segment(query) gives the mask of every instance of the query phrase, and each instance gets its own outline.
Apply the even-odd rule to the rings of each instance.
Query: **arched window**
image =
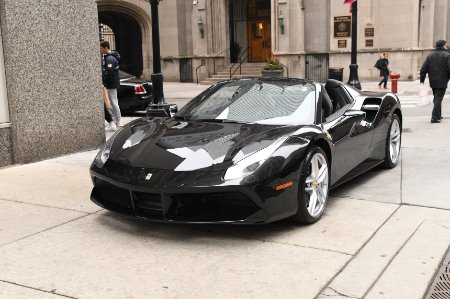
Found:
[[[143,68],[143,42],[140,23],[136,17],[128,12],[105,9],[99,12],[99,18],[100,38],[110,42],[111,50],[117,51],[120,55],[120,62],[119,60],[120,69],[126,72],[138,77],[142,74]]]
[[[108,41],[110,44],[110,49],[114,51],[116,50],[116,46],[115,35],[113,31],[110,27],[105,24],[100,23],[99,28],[99,33],[100,41]]]

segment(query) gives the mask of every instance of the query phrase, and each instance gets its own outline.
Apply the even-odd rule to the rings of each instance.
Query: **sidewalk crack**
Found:
[[[318,296],[322,296],[323,292],[328,288],[329,288],[332,283],[346,268],[363,249],[386,224],[388,221],[392,219],[397,212],[401,207],[401,205],[398,205],[397,207],[387,218],[372,234],[361,246],[352,257],[352,258],[348,260],[338,272],[332,277],[318,293],[314,298],[316,299],[321,298]]]
[[[395,253],[388,262],[381,273],[379,274],[368,289],[367,289],[362,298],[365,298],[373,288],[378,281],[379,281],[382,276],[386,271],[393,261],[404,248],[409,242],[412,238],[417,232],[420,228],[425,222],[427,220],[423,220],[412,233],[403,244]]]
[[[56,292],[56,290],[52,290],[50,291],[44,290],[37,288],[28,286],[21,284],[8,281],[0,279],[0,282],[17,286],[21,287],[38,291],[45,293],[62,297],[66,298],[75,299],[79,299],[76,297],[74,297],[66,295]]]
[[[448,227],[445,225],[439,223],[435,221],[429,219],[425,219],[423,223],[428,222],[426,223],[431,223],[441,227],[447,230],[450,230],[450,227]]]
[[[0,201],[5,201],[22,204],[27,205],[29,205],[41,207],[55,209],[63,210],[75,212],[86,214],[90,214],[98,212],[99,211],[91,212],[87,212],[73,209],[58,207],[51,206],[42,204],[26,202],[15,200],[10,199],[0,198]]]
[[[81,219],[89,216],[93,214],[87,214],[70,220],[59,224],[48,228],[38,232],[28,235],[7,243],[0,245],[0,248],[4,247],[8,245],[25,239],[48,231],[53,229],[64,225]]]
[[[343,297],[357,299],[361,299],[358,297],[350,296],[343,293],[339,292],[336,290],[330,287],[327,288],[335,293],[336,294],[330,295],[323,294],[320,296],[329,297],[333,297],[338,296]]]

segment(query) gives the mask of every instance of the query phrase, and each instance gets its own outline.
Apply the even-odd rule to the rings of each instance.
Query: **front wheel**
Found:
[[[383,166],[386,168],[392,168],[396,167],[399,161],[400,156],[401,142],[401,129],[399,117],[395,114],[393,114],[391,122],[387,134],[386,141],[385,154],[385,158]]]
[[[319,147],[313,147],[308,153],[301,169],[298,194],[298,212],[292,217],[295,222],[310,224],[317,222],[321,217],[325,209],[327,203],[330,179],[328,161],[327,157],[323,150]]]

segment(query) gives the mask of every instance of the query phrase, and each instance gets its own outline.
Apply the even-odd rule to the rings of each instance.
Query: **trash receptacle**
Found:
[[[329,68],[329,73],[328,78],[330,79],[334,79],[342,82],[343,80],[343,69],[345,68]]]

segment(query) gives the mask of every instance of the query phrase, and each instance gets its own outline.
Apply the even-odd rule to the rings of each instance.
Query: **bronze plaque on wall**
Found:
[[[374,28],[365,28],[365,37],[374,37]]]
[[[351,17],[349,16],[341,16],[337,17],[334,17],[334,37],[340,38],[345,37],[351,37]]]
[[[373,47],[374,43],[374,42],[371,38],[370,40],[366,40],[365,42],[365,46],[368,47]]]
[[[338,40],[338,48],[346,48],[347,46],[347,40]]]

